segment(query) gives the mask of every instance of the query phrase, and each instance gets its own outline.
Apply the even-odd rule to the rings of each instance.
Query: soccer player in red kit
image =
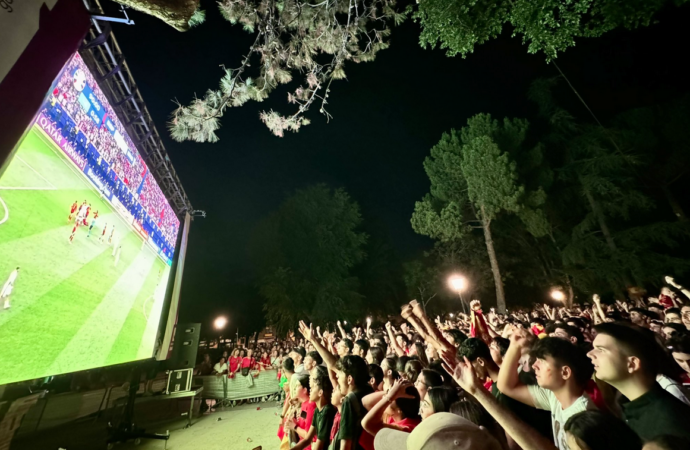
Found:
[[[68,221],[69,223],[72,219],[72,217],[77,210],[78,206],[78,201],[75,201],[72,205],[70,211],[70,213],[68,217]]]
[[[105,238],[105,236],[107,229],[107,223],[105,223],[104,226],[101,237],[99,238],[99,242],[104,242]]]
[[[84,223],[81,223],[85,226],[87,226],[87,219],[89,215],[91,207],[90,203],[87,207],[85,215],[82,222]]]
[[[69,239],[70,245],[73,241],[73,239],[75,235],[76,231],[80,224],[79,221],[76,221],[74,226],[70,236],[69,235]]]

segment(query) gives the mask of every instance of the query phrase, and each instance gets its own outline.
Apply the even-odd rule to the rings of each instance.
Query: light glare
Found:
[[[218,329],[222,329],[226,326],[228,321],[226,317],[222,316],[218,316],[214,321],[214,328]]]
[[[561,301],[565,300],[565,295],[561,290],[555,289],[551,291],[551,298],[557,301]]]
[[[467,282],[464,276],[458,275],[453,275],[449,278],[448,282],[451,289],[459,293],[464,291],[467,286]]]

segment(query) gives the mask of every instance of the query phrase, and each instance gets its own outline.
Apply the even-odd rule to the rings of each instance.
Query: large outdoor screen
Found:
[[[0,384],[76,371],[152,357],[180,222],[88,68],[78,53],[72,56],[59,74],[33,124],[0,177]]]

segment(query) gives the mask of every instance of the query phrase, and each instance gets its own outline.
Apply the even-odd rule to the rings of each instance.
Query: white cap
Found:
[[[433,414],[424,420],[410,433],[400,431],[387,428],[382,429],[375,435],[374,450],[502,450],[499,442],[486,431],[473,423],[455,414],[442,412]]]

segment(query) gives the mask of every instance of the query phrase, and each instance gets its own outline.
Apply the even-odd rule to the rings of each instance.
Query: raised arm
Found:
[[[312,343],[326,364],[329,369],[333,369],[338,359],[320,343],[318,339],[315,339],[311,323],[308,328],[303,321],[300,321],[299,326],[299,330],[301,334],[305,337],[305,339]]]
[[[384,423],[383,418],[384,413],[388,406],[398,398],[415,398],[404,391],[409,387],[413,387],[412,383],[398,379],[396,380],[388,393],[380,398],[380,399],[365,416],[362,421],[362,426],[366,432],[373,436],[379,431],[384,428],[389,428],[400,430],[402,429],[394,425]]]
[[[391,349],[392,347],[396,354],[396,355],[400,356],[404,356],[405,354],[404,350],[403,350],[397,342],[394,334],[392,324],[388,321],[385,326],[387,332],[389,337]]]
[[[595,306],[592,310],[596,317],[598,314],[600,322],[605,322],[605,320],[606,316],[601,306],[601,300],[598,294],[594,294],[593,297],[593,301]]]
[[[676,283],[673,277],[668,276],[664,278],[666,282],[675,288],[681,291],[686,297],[686,298],[690,299],[690,291],[686,289],[682,286],[680,284]]]
[[[494,396],[482,386],[474,371],[472,365],[465,357],[463,361],[452,360],[445,352],[442,356],[444,363],[444,368],[463,389],[477,400],[515,442],[524,450],[557,450],[553,443],[517,417],[509,410],[500,404]]]
[[[409,305],[414,315],[426,330],[428,337],[433,338],[428,341],[435,347],[437,351],[455,349],[443,336],[439,329],[433,324],[424,311],[421,305],[414,299]]]
[[[337,326],[340,332],[343,339],[347,338],[347,334],[342,326],[341,321],[338,320],[337,322]]]
[[[536,406],[527,386],[523,384],[519,381],[518,372],[519,360],[521,356],[523,348],[527,347],[527,332],[522,329],[516,329],[511,336],[511,343],[504,357],[503,362],[500,368],[497,385],[499,390],[504,394],[512,398],[530,406]]]

